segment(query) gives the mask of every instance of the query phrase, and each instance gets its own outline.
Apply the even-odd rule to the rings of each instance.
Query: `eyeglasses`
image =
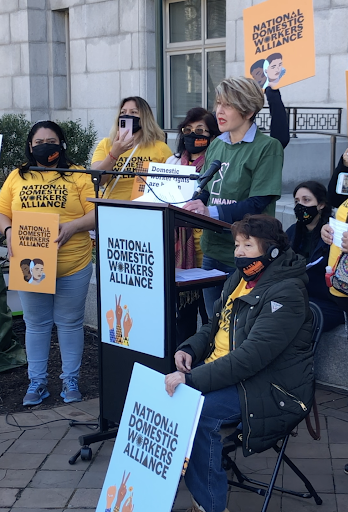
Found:
[[[202,128],[197,128],[194,130],[188,127],[184,127],[183,129],[182,127],[182,133],[185,135],[190,135],[192,132],[196,134],[197,135],[203,135],[204,133],[205,132],[209,134],[211,133],[209,131]]]

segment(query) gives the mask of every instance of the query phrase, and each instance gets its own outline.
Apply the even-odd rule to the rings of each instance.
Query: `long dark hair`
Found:
[[[302,182],[296,186],[293,192],[293,197],[295,197],[297,192],[300,188],[306,188],[312,193],[319,203],[317,204],[324,203],[324,208],[319,211],[321,215],[318,224],[313,230],[312,245],[314,246],[320,238],[321,227],[328,222],[332,212],[332,208],[329,201],[326,187],[317,181],[311,180]],[[295,252],[300,252],[304,236],[309,232],[303,223],[296,222],[295,233],[291,245]]]
[[[40,121],[34,124],[31,129],[28,135],[26,142],[25,150],[25,154],[27,158],[27,162],[21,165],[19,169],[19,173],[22,179],[26,179],[24,175],[28,172],[32,172],[29,169],[30,166],[37,166],[37,163],[30,150],[30,146],[34,137],[38,130],[42,128],[46,128],[52,130],[57,136],[60,142],[61,147],[61,151],[59,160],[56,167],[69,169],[70,165],[74,165],[74,162],[70,159],[66,153],[67,145],[67,141],[64,133],[62,129],[58,124],[54,122],[49,120],[44,121]],[[56,173],[63,177],[70,176],[72,173],[67,173],[60,171]]]
[[[323,203],[325,205],[323,209],[320,210],[322,222],[323,224],[327,223],[330,216],[332,212],[332,208],[329,201],[326,187],[317,181],[310,180],[301,183],[296,186],[293,192],[293,197],[295,198],[297,191],[301,188],[305,188],[309,190],[315,197],[319,203]]]
[[[211,137],[215,137],[221,134],[218,127],[217,122],[213,114],[205,109],[201,107],[194,107],[188,111],[185,118],[178,126],[177,146],[177,150],[175,154],[176,157],[180,158],[185,150],[184,136],[181,129],[190,124],[199,121],[204,121],[208,128]]]

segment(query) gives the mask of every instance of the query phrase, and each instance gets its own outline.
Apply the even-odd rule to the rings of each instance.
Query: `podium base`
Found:
[[[113,424],[113,430],[101,431],[96,432],[96,433],[79,436],[79,442],[81,447],[69,460],[69,465],[74,465],[78,458],[81,457],[82,460],[88,461],[92,459],[92,450],[90,447],[91,444],[98,442],[104,441],[109,439],[116,438],[118,430],[118,425]],[[81,426],[85,425],[90,427],[94,426],[97,427],[100,425],[97,423],[85,423],[73,420],[69,422],[70,427],[77,425]]]

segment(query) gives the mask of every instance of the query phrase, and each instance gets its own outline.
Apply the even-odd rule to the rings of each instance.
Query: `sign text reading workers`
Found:
[[[153,284],[154,266],[155,260],[153,252],[151,248],[151,243],[147,241],[132,240],[115,238],[108,237],[108,242],[107,255],[110,272],[110,277],[109,281],[114,283],[151,289],[153,288]]]
[[[128,442],[123,452],[137,462],[165,480],[172,461],[174,452],[176,451],[178,440],[178,425],[165,416],[157,412],[150,408],[135,402],[132,415],[129,417]]]
[[[51,235],[50,228],[42,226],[20,225],[18,230],[19,242],[20,246],[32,247],[49,248],[49,243]]]
[[[252,34],[253,42],[256,47],[255,54],[270,50],[294,41],[303,37],[304,22],[305,18],[300,9],[290,12],[254,25]]]

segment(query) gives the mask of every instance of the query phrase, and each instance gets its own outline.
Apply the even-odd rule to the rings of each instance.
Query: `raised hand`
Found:
[[[122,512],[132,512],[134,510],[134,506],[132,502],[132,496],[128,497],[125,503],[122,508]]]
[[[121,484],[117,495],[117,499],[115,507],[117,507],[119,508],[126,494],[127,490],[127,481],[130,475],[130,472],[125,478],[125,471],[124,471]]]
[[[106,509],[110,509],[113,501],[116,495],[116,486],[114,485],[112,486],[110,486],[107,490],[107,496],[106,505]]]
[[[112,330],[114,327],[114,314],[113,310],[110,310],[106,312],[106,318],[109,328],[109,330]]]
[[[118,326],[121,326],[121,321],[123,312],[121,304],[121,295],[120,295],[118,300],[116,293],[115,296],[115,311],[117,323]]]
[[[128,338],[129,334],[130,329],[131,330],[133,322],[132,318],[130,316],[128,310],[123,321],[123,325],[124,337],[127,338]]]

